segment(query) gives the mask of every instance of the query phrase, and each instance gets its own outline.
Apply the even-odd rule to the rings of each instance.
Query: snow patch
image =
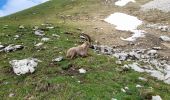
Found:
[[[110,16],[103,20],[111,24],[115,25],[117,30],[125,31],[129,31],[133,33],[135,33],[130,37],[126,39],[122,38],[120,39],[124,40],[129,41],[134,41],[138,38],[140,37],[144,37],[144,33],[146,33],[142,30],[137,30],[137,27],[142,24],[142,21],[140,20],[136,17],[122,13],[117,12],[115,13],[110,15]]]
[[[123,7],[121,6],[124,6],[130,2],[134,2],[133,3],[137,1],[134,0],[117,0],[119,1],[115,2],[115,5]]]
[[[33,73],[35,71],[35,67],[37,67],[38,63],[39,61],[40,63],[40,60],[33,58],[26,58],[28,59],[18,60],[13,60],[9,62],[12,66],[14,73],[17,75],[25,74],[31,72],[29,73]]]

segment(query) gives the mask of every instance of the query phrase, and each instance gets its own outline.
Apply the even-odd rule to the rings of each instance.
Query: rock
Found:
[[[60,36],[56,34],[52,34],[53,38],[54,37],[60,38]]]
[[[163,32],[167,32],[169,30],[168,27],[169,26],[158,26],[159,27],[157,28]]]
[[[34,34],[38,36],[44,36],[44,34],[45,36],[44,31],[40,30],[35,30]]]
[[[54,29],[54,27],[52,26],[49,26],[45,28],[49,29]]]
[[[132,64],[128,64],[129,67],[134,70],[138,72],[145,72],[145,70],[138,66],[140,65],[138,63],[134,63]]]
[[[46,42],[50,40],[50,38],[47,38],[45,37],[40,40]]]
[[[61,56],[58,57],[52,60],[54,62],[59,62],[63,60],[63,57]]]
[[[158,95],[154,96],[152,96],[152,100],[162,100],[162,98]]]
[[[86,73],[86,70],[82,68],[80,70],[79,68],[79,73],[83,74]]]
[[[132,60],[137,60],[141,58],[140,54],[136,53],[138,52],[133,51],[131,52],[129,52],[129,56],[130,56]]]
[[[159,47],[154,47],[151,49],[157,50],[161,50],[163,48]]]
[[[25,47],[21,45],[17,45],[11,44],[6,47],[0,50],[0,53],[2,51],[6,52],[10,52],[23,49]]]
[[[114,98],[113,98],[110,100],[118,100]]]
[[[123,61],[127,59],[128,55],[127,53],[116,53],[112,55],[115,56],[117,58],[121,61]]]
[[[4,48],[6,48],[2,45],[0,45],[0,50]]]
[[[139,77],[138,79],[143,81],[147,81],[147,79],[142,77]]]
[[[126,90],[122,88],[121,87],[121,91],[125,93],[126,93]]]
[[[13,36],[16,38],[17,38],[21,37],[18,35]]]
[[[12,97],[16,95],[13,93],[11,93],[10,92],[9,97]]]
[[[160,39],[163,41],[170,42],[170,37],[165,35],[164,36],[160,36]]]
[[[121,65],[122,63],[122,62],[118,60],[118,61],[115,62],[116,64]]]
[[[35,47],[39,47],[43,45],[43,43],[39,42],[41,43],[36,44]]]
[[[127,87],[124,88],[127,90],[129,90],[129,88]]]
[[[38,26],[34,26],[32,30],[35,31],[39,29],[39,27]]]
[[[9,62],[11,65],[15,74],[18,75],[29,73],[29,72],[32,73],[35,71],[35,67],[37,67],[38,63],[39,61],[40,63],[40,60],[33,58],[26,58],[28,59],[18,60],[13,60]]]
[[[21,26],[20,24],[19,29],[24,29],[25,28],[22,24]]]
[[[150,50],[146,53],[149,55],[154,56],[156,53],[157,55],[157,50]]]
[[[138,84],[135,86],[138,88],[144,87],[142,86]]]

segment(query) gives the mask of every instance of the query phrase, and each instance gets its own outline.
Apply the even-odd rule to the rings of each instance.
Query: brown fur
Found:
[[[88,49],[90,45],[90,43],[88,42],[84,42],[83,44],[76,47],[74,47],[70,48],[67,52],[66,57],[69,58],[73,59],[74,57],[78,55],[78,56],[85,57],[87,56]]]

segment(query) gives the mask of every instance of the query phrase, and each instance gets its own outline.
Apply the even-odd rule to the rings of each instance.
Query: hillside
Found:
[[[120,7],[114,5],[115,0],[50,0],[50,1],[32,8],[4,17],[0,18],[0,90],[0,96],[2,100],[37,100],[41,99],[48,100],[46,99],[63,100],[111,100],[146,100],[144,99],[150,100],[154,96],[160,96],[164,100],[169,100],[170,98],[170,73],[169,69],[170,61],[170,46],[169,41],[162,41],[159,36],[170,35],[170,13],[158,10],[142,11],[140,7],[151,0],[139,0],[135,3],[128,3],[126,6]],[[133,34],[129,31],[116,30],[115,25],[108,24],[104,19],[115,12],[119,12],[128,14],[134,16],[143,21],[144,24],[138,27],[138,30],[143,30],[146,32],[145,37],[140,38],[135,41],[124,41],[119,37],[128,38]],[[86,58],[78,57],[72,60],[65,57],[67,50],[71,47],[81,44],[80,33],[88,34],[92,39],[93,49],[89,49],[89,54]],[[11,60],[20,60],[28,58],[35,58],[39,60],[35,69],[35,72],[22,75],[16,75],[12,69]],[[19,49],[10,50],[4,49],[4,47],[20,45]],[[43,31],[42,34],[36,35],[37,30]],[[164,31],[161,27],[166,25],[168,29]],[[54,61],[55,58],[64,58],[60,61]],[[140,56],[149,56],[145,59]],[[80,69],[85,70],[86,71],[81,73]],[[150,60],[147,62],[144,60]]]

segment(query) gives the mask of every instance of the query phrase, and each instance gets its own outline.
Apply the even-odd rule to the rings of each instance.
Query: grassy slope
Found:
[[[131,70],[125,72],[121,69],[120,65],[115,65],[115,59],[110,57],[101,55],[97,55],[90,49],[90,56],[86,58],[77,58],[73,60],[68,60],[66,59],[58,63],[51,63],[52,59],[60,55],[65,56],[65,52],[68,48],[73,46],[78,40],[78,34],[79,32],[74,25],[70,25],[70,23],[63,23],[63,21],[60,17],[60,15],[76,15],[80,14],[81,16],[86,15],[99,6],[100,0],[73,0],[75,1],[67,0],[53,0],[51,1],[36,7],[20,12],[16,14],[5,17],[0,19],[0,42],[3,44],[22,44],[25,46],[24,50],[8,53],[0,53],[0,95],[1,99],[12,99],[23,100],[23,98],[29,98],[34,97],[34,99],[45,99],[43,100],[52,99],[66,100],[71,99],[81,99],[98,100],[102,99],[109,100],[113,97],[119,100],[129,99],[130,100],[140,100],[144,96],[139,94],[144,90],[134,87],[138,84],[143,85],[146,89],[153,86],[154,93],[159,95],[165,100],[170,100],[170,86],[159,81],[151,77],[144,73],[143,74],[137,73]],[[23,59],[29,57],[35,57],[43,61],[38,66],[35,73],[19,76],[17,76],[13,73],[8,61],[15,59]],[[51,38],[51,41],[45,43],[44,45],[47,49],[39,51],[35,49],[34,44],[40,42],[41,37],[35,36],[32,32],[32,26],[39,25],[46,22],[51,23],[57,28],[45,32],[47,37]],[[80,74],[73,70],[67,69],[71,64],[75,70],[82,68],[87,70],[87,74]],[[123,93],[120,89],[126,86],[130,87],[128,93]],[[139,76],[145,77],[149,79],[146,83],[137,79]],[[25,25],[26,29],[18,29],[18,25],[22,24]],[[14,36],[18,34],[22,36],[18,40],[14,40]],[[62,36],[58,39],[52,37],[52,34],[56,34]],[[14,93],[16,95],[11,98],[8,97],[10,93]],[[75,33],[72,35],[63,33],[68,31]],[[9,25],[8,29],[3,29],[3,25]],[[84,8],[88,8],[85,11]]]

